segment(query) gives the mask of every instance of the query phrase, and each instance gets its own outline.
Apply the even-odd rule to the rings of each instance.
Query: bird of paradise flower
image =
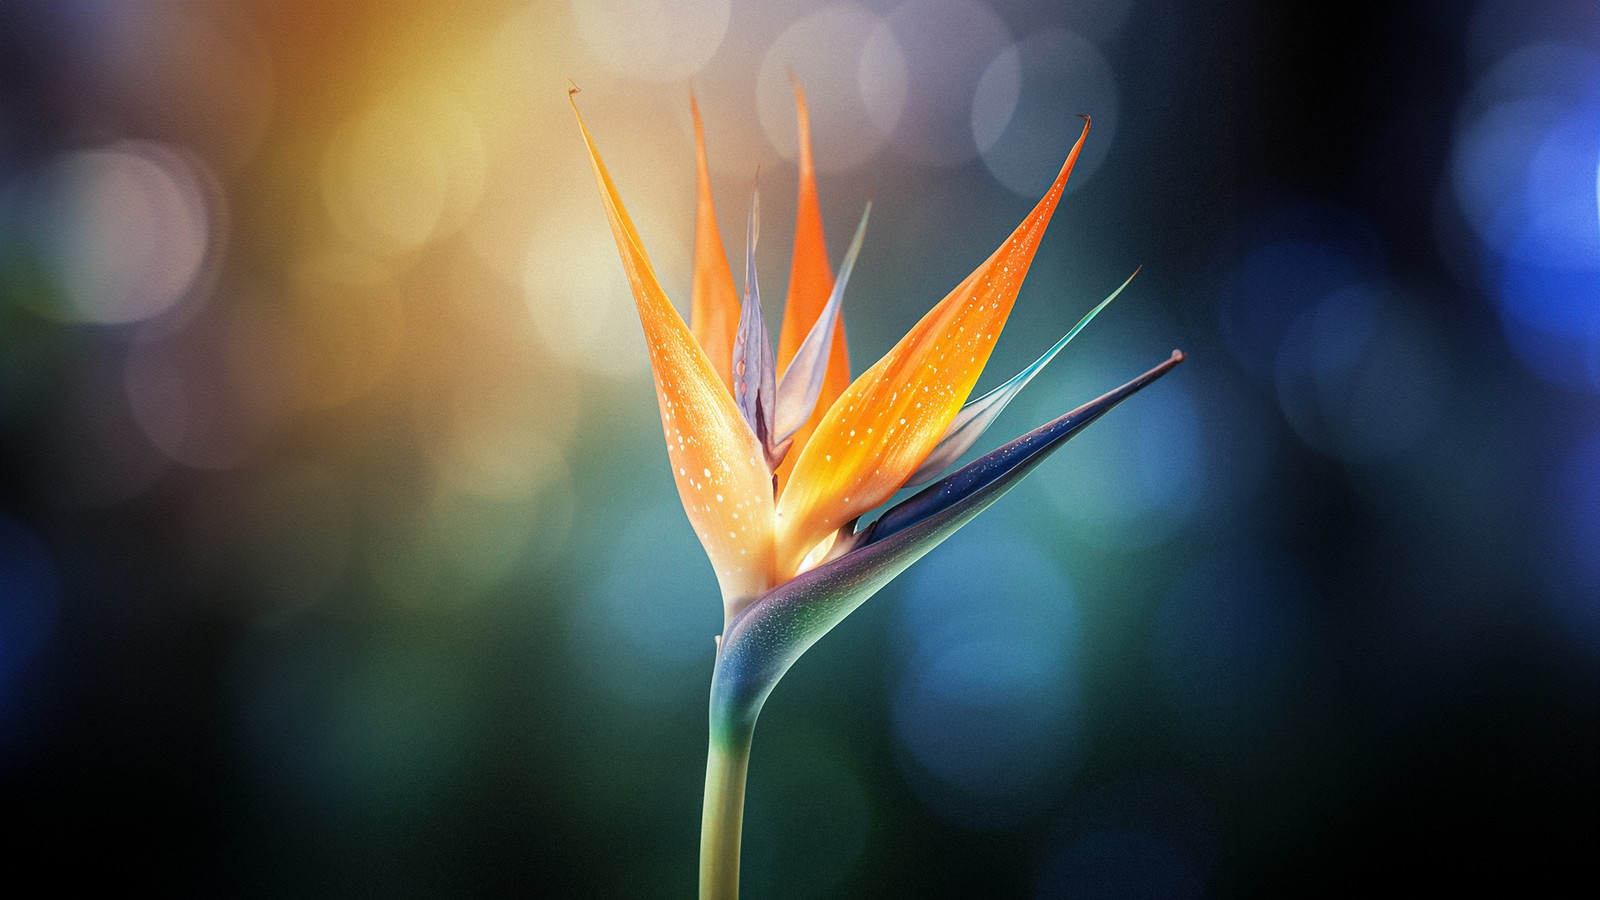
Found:
[[[725,612],[710,689],[710,731],[701,843],[700,896],[720,900],[736,899],[745,784],[754,726],[768,695],[801,654],[881,587],[996,500],[1070,437],[1183,361],[1182,351],[1129,382],[940,478],[973,444],[1006,405],[1128,282],[1095,307],[1040,358],[1001,386],[968,403],[1089,132],[1089,119],[1045,196],[997,250],[923,317],[896,346],[852,381],[840,305],[868,224],[869,202],[835,278],[827,259],[803,90],[795,84],[800,149],[798,210],[788,294],[776,355],[763,320],[754,260],[759,229],[759,202],[753,198],[747,226],[744,292],[738,293],[715,219],[701,116],[691,97],[697,156],[697,212],[690,328],[663,291],[590,133],[569,93],[644,330],[672,469],[684,509],[717,574]],[[859,529],[858,522],[900,490],[935,482]]]

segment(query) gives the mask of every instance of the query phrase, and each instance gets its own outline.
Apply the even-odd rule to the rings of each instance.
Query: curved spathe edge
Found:
[[[1122,386],[1030,432],[962,468],[890,510],[858,537],[858,546],[845,555],[803,573],[761,595],[729,622],[719,644],[711,698],[712,733],[747,733],[777,682],[806,650],[887,583],[1001,497],[1071,437],[1176,366],[1185,356],[1176,350],[1168,360]]]

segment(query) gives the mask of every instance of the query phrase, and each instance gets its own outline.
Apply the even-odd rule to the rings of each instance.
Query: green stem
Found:
[[[700,866],[700,900],[735,900],[738,896],[740,849],[746,779],[754,721],[748,728],[726,729],[713,722],[709,744],[702,824]]]

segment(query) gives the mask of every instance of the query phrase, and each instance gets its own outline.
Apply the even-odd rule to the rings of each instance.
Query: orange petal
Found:
[[[578,119],[617,246],[634,295],[651,361],[672,470],[684,508],[715,569],[729,617],[771,585],[773,503],[771,477],[761,449],[704,352],[662,290],[633,225],[580,115]]]
[[[694,124],[697,159],[697,196],[691,318],[694,336],[706,353],[722,383],[732,391],[731,361],[740,312],[740,302],[717,224],[711,189],[702,120],[695,99],[691,93],[691,110]]]
[[[823,309],[833,289],[834,279],[828,256],[819,202],[809,129],[809,119],[803,90],[797,80],[794,85],[798,120],[799,150],[799,186],[796,227],[791,270],[777,356],[779,377],[783,374]],[[827,371],[815,410],[805,424],[795,433],[793,446],[777,473],[780,487],[786,484],[801,450],[812,435],[825,412],[850,384],[847,338],[842,320],[837,327],[830,352]]]
[[[809,551],[843,525],[887,500],[908,478],[940,440],[969,395],[994,346],[1089,130],[1087,122],[1049,191],[1003,245],[935,307],[897,345],[854,382],[828,410],[809,443],[803,448],[779,502],[776,565],[780,580],[794,575]]]

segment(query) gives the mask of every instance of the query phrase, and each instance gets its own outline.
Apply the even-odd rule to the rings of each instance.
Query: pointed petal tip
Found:
[[[793,88],[796,110],[797,137],[799,152],[798,164],[803,179],[814,176],[814,161],[809,120],[808,105],[804,89],[796,73],[789,68],[789,74]]]
[[[760,230],[759,165],[752,181],[751,200],[747,216],[747,257],[746,261],[747,293],[755,275],[755,256]]]

